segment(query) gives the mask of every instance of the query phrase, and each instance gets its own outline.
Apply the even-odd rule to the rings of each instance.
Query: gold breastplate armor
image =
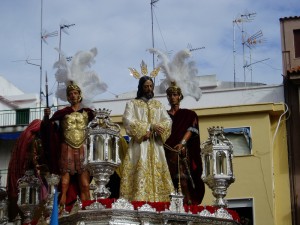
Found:
[[[84,141],[85,141],[86,135],[85,129],[88,123],[88,115],[84,110],[83,113],[75,112],[72,113],[68,115],[66,115],[62,122],[63,134],[66,143],[70,145],[71,147],[76,148],[80,148]]]

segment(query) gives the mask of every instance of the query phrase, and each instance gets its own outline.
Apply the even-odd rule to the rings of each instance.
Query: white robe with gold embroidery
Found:
[[[166,159],[165,156],[163,144],[170,135],[172,122],[164,107],[159,101],[152,99],[147,102],[139,99],[134,99],[127,103],[123,117],[123,124],[127,133],[131,138],[126,155],[122,164],[122,168],[120,192],[120,197],[124,198],[130,201],[139,201],[162,202],[170,201],[169,196],[174,190]],[[146,141],[143,141],[143,137],[150,128],[157,123],[165,129],[164,133],[160,136],[152,135],[150,139]]]

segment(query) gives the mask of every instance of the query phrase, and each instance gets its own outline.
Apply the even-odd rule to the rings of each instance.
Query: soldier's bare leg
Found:
[[[80,197],[82,201],[86,200],[90,200],[90,175],[88,171],[84,171],[79,175],[80,177],[79,176],[80,181],[79,179],[80,189]]]
[[[64,173],[63,175],[62,173],[61,179],[62,189],[61,187],[61,192],[60,205],[65,205],[66,203],[66,196],[69,186],[70,181],[70,177],[69,173]]]

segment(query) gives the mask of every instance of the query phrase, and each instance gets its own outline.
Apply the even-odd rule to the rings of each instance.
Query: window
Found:
[[[28,109],[20,109],[16,110],[16,125],[22,125],[26,124],[25,125],[29,124],[29,120],[30,110]]]
[[[299,58],[300,56],[300,29],[295,30],[293,31],[294,35],[294,44],[295,54],[295,58]]]
[[[224,128],[224,135],[230,140],[233,145],[233,155],[236,156],[249,155],[251,154],[252,144],[252,140],[251,136],[250,127],[239,127],[237,128]]]
[[[253,198],[247,198],[245,199],[227,199],[228,208],[237,212],[238,213],[241,220],[241,222],[239,222],[243,225],[253,225],[254,223],[253,203]]]

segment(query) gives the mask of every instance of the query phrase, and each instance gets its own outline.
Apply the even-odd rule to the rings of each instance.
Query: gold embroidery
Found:
[[[165,131],[161,136],[162,141],[165,142],[170,135],[171,130],[169,129],[170,125],[170,121],[168,120],[160,120],[160,118],[157,118],[158,114],[157,116],[158,109],[163,108],[162,103],[156,100],[152,99],[147,102],[139,99],[137,100],[133,100],[133,104],[138,108],[144,110],[145,115],[144,115],[147,120],[135,120],[134,122],[130,124],[130,133],[129,131],[130,136],[135,137],[135,140],[140,143],[141,142],[143,137],[146,133],[149,128],[150,124],[155,125],[155,121],[160,121],[159,125],[163,127]]]
[[[136,165],[132,164],[129,158],[128,154],[125,159],[125,163],[122,169],[123,173],[121,183],[120,195],[124,198],[133,201],[169,202],[170,201],[169,197],[170,193],[174,191],[173,185],[170,176],[169,172],[168,167],[165,161],[161,161],[155,153],[153,144],[149,144],[147,150],[147,156],[145,162],[140,159]]]
[[[157,108],[161,108],[162,107],[162,103],[156,100],[151,100],[153,101],[149,101],[150,119],[148,120],[152,121],[156,121],[157,120],[156,115]],[[168,120],[160,120],[160,121],[159,125],[165,129],[163,130],[165,130],[161,136],[163,143],[165,142],[170,135],[171,133],[171,129],[168,128],[172,125],[170,125],[170,121]]]
[[[163,106],[159,101],[152,99],[147,102],[135,99],[130,102],[126,107],[124,120],[127,134],[132,137],[128,152],[122,162],[121,170],[122,172],[121,177],[120,196],[131,201],[149,201],[153,202],[158,201],[170,201],[169,196],[174,190],[173,184],[171,178],[167,163],[164,155],[163,142],[169,137],[171,129],[171,120],[168,115]],[[142,142],[142,138],[150,128],[150,126],[156,124],[162,126],[165,130],[161,137],[153,133],[149,140]]]
[[[135,138],[137,142],[141,142],[143,137],[146,133],[147,129],[147,123],[141,121],[137,121],[134,123],[130,124],[131,132],[130,131],[131,135],[131,136],[135,137]]]

